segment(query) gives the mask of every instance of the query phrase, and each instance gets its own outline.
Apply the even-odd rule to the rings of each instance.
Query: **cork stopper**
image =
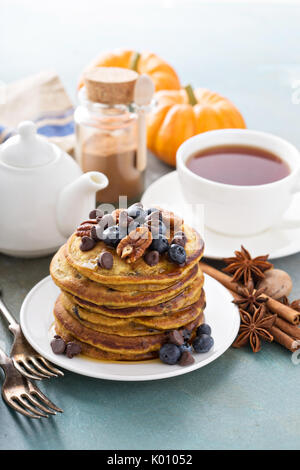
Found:
[[[134,101],[134,90],[135,84],[139,75],[135,71],[123,68],[109,67],[97,67],[87,72],[84,77],[84,81],[86,88],[87,98],[91,101],[101,103],[114,105],[115,104],[128,104]]]

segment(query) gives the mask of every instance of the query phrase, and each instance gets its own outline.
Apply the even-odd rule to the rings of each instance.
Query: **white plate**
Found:
[[[205,275],[205,288],[207,303],[205,311],[205,321],[212,327],[212,333],[215,343],[213,349],[205,354],[195,354],[195,362],[192,366],[183,367],[178,365],[170,366],[162,363],[158,360],[146,361],[139,363],[120,363],[91,360],[82,356],[75,357],[70,359],[62,355],[55,355],[50,346],[50,342],[53,336],[53,306],[60,291],[49,276],[38,283],[27,295],[21,308],[20,321],[24,335],[35,350],[55,364],[76,373],[92,377],[111,380],[128,381],[143,381],[161,379],[188,373],[206,365],[216,359],[227,350],[234,340],[239,329],[240,320],[237,307],[232,302],[232,297],[226,289],[211,277]]]
[[[300,251],[300,228],[294,229],[270,229],[257,235],[240,237],[228,236],[215,232],[203,226],[203,213],[196,216],[190,211],[182,193],[177,172],[173,171],[159,179],[147,188],[142,198],[142,203],[149,207],[153,205],[165,206],[173,210],[183,217],[186,221],[201,233],[205,241],[205,257],[213,259],[219,259],[232,256],[235,250],[239,250],[241,245],[244,245],[250,252],[252,256],[256,256],[268,254],[270,259],[278,258],[290,255]],[[299,218],[300,212],[300,194],[294,196],[292,203],[286,214],[290,219],[295,218]]]

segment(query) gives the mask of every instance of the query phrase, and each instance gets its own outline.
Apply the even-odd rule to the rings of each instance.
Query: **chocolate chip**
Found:
[[[80,249],[82,251],[88,251],[94,248],[95,246],[95,240],[92,238],[87,236],[83,236],[81,240]]]
[[[145,262],[150,266],[155,266],[159,261],[159,252],[155,250],[153,250],[148,252],[147,252],[144,257]]]
[[[96,241],[102,240],[103,231],[105,231],[98,225],[94,225],[91,229],[91,237],[94,241],[98,242]]]
[[[67,357],[71,359],[72,358],[76,355],[80,354],[82,349],[80,345],[78,343],[72,342],[68,342],[66,348],[66,353]]]
[[[104,212],[103,211],[98,209],[95,209],[90,212],[89,217],[91,219],[95,219],[99,218],[100,219],[104,216]]]
[[[186,242],[187,240],[187,238],[184,232],[182,231],[177,231],[174,235],[174,237],[184,238],[185,240]]]
[[[174,244],[179,245],[183,247],[184,247],[186,243],[184,239],[182,238],[173,238],[173,241],[172,239],[171,244]]]
[[[79,311],[77,306],[73,306],[72,310],[73,310],[74,313],[80,320],[81,318],[79,314]]]
[[[174,330],[170,332],[169,331],[168,338],[170,342],[171,343],[179,346],[184,344],[184,339],[182,333],[177,330]]]
[[[100,268],[107,269],[112,269],[113,263],[113,255],[109,252],[105,252],[101,253],[97,261],[97,263]]]
[[[179,365],[183,366],[187,366],[192,364],[196,361],[195,360],[192,354],[188,351],[183,351],[183,352],[179,361]]]
[[[184,232],[180,231],[179,231],[174,234],[174,237],[171,243],[171,244],[175,244],[179,245],[183,247],[186,245],[187,239],[187,238]]]
[[[66,348],[66,344],[64,340],[58,335],[55,335],[54,339],[52,340],[50,344],[53,352],[55,354],[62,354],[64,353]]]

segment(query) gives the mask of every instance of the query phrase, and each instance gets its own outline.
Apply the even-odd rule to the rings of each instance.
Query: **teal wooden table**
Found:
[[[299,55],[300,27],[300,6],[293,3],[241,3],[185,1],[97,1],[72,2],[54,0],[48,2],[5,0],[1,2],[0,29],[0,80],[8,82],[49,67],[57,69],[72,99],[77,78],[82,66],[100,50],[126,46],[156,51],[176,67],[183,82],[214,89],[231,98],[241,108],[249,127],[273,132],[290,140],[300,148],[300,107],[298,103],[300,72]],[[256,356],[247,349],[237,350],[231,348],[215,362],[197,371],[175,378],[145,383],[123,383],[92,379],[65,372],[65,378],[43,382],[40,387],[66,412],[61,416],[39,421],[30,421],[14,413],[0,399],[0,449],[286,449],[300,449],[300,416],[299,405],[300,365],[293,365],[290,353],[276,344],[267,344]],[[17,318],[24,296],[38,281],[48,274],[49,258],[23,260],[0,256],[0,282],[6,303]],[[300,297],[300,254],[275,261],[275,266],[287,270],[294,280],[293,298]],[[170,170],[150,155],[147,184]],[[2,319],[0,325],[0,345],[9,351],[11,338]]]

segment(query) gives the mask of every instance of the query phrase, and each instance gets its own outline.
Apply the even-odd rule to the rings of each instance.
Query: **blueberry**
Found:
[[[167,231],[165,224],[162,221],[158,220],[160,221],[154,220],[156,221],[148,221],[147,224],[152,234],[153,238],[159,238],[160,235],[165,235]]]
[[[166,343],[160,349],[159,354],[160,360],[164,363],[171,365],[173,365],[177,363],[180,358],[181,354],[179,347],[174,344]]]
[[[211,335],[211,327],[207,324],[204,323],[200,325],[197,329],[197,336],[200,336],[202,334]]]
[[[149,215],[153,213],[158,212],[159,214],[159,216],[160,220],[162,216],[160,211],[156,208],[150,208],[146,210],[147,214]]]
[[[173,244],[171,245],[170,246],[168,252],[169,259],[173,262],[177,263],[178,264],[184,264],[186,260],[186,253],[184,247],[180,246],[182,245]]]
[[[120,241],[120,237],[119,226],[115,225],[113,226],[111,226],[104,230],[102,238],[105,244],[112,247],[116,247]]]
[[[163,234],[164,235],[166,234],[167,230],[166,226],[165,225],[162,221],[160,221],[159,226],[159,233]]]
[[[209,351],[213,346],[214,345],[214,341],[212,337],[206,334],[202,334],[202,335],[196,337],[194,341],[193,342],[193,347],[196,353],[205,353]]]
[[[154,238],[150,246],[151,251],[152,250],[155,250],[159,252],[161,254],[167,251],[168,251],[169,245],[168,241],[166,237],[162,235],[160,235],[159,238]]]
[[[192,352],[192,346],[188,343],[184,343],[183,345],[179,346],[179,348],[182,354],[185,351]]]
[[[129,217],[132,217],[133,219],[137,219],[141,222],[145,222],[144,221],[147,215],[146,211],[144,211],[142,207],[139,206],[141,205],[135,204],[131,206],[130,206],[127,211]]]

